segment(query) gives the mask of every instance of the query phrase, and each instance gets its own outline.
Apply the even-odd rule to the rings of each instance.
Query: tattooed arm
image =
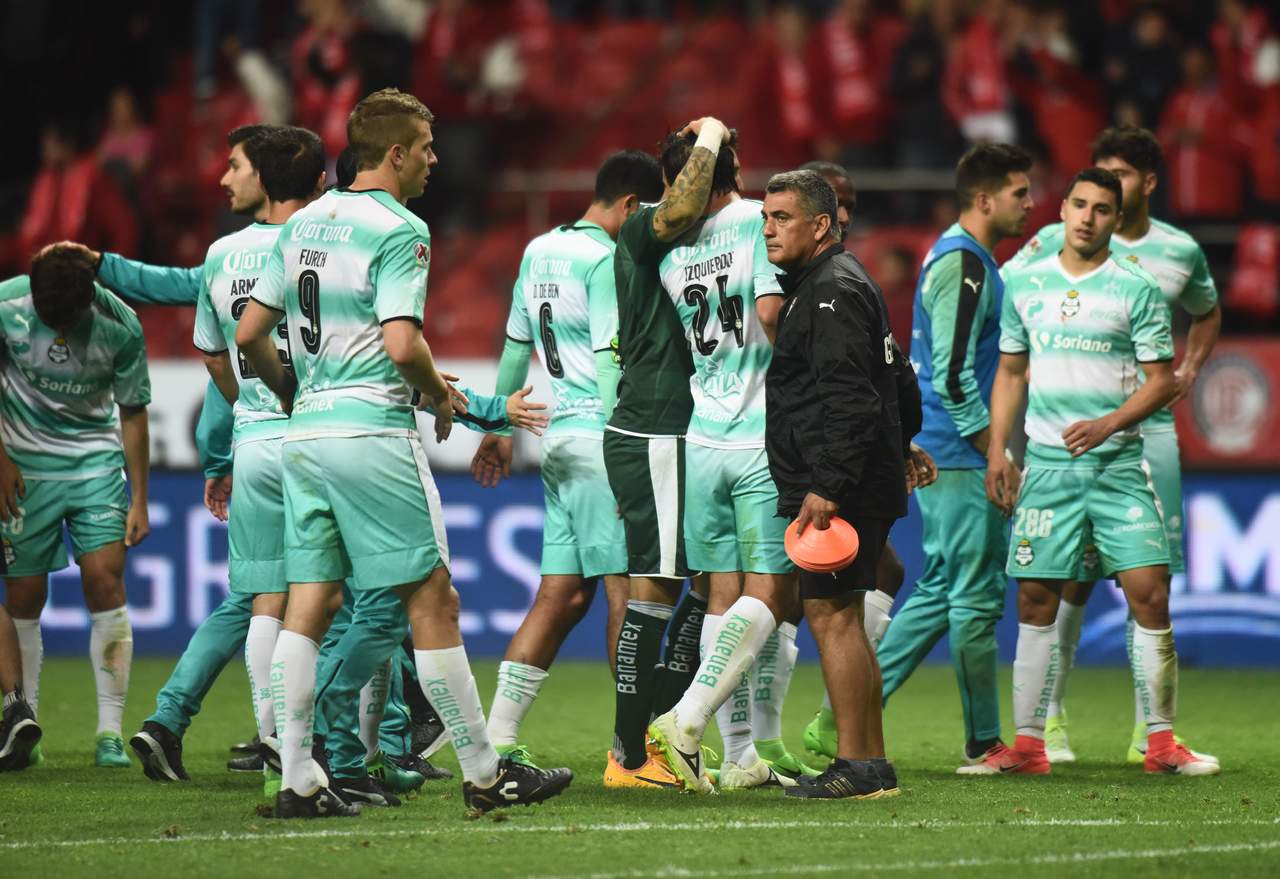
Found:
[[[663,202],[653,216],[654,235],[661,241],[671,242],[689,228],[704,212],[708,202],[718,151],[729,138],[729,131],[720,121],[712,117],[705,117],[690,123],[685,130],[697,135],[697,142],[683,169],[669,187]]]

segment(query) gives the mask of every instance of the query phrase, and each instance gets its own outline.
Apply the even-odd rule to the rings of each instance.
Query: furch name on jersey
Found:
[[[298,264],[300,265],[319,268],[325,265],[327,258],[327,251],[318,250],[303,248],[300,252]]]
[[[307,219],[295,224],[291,232],[291,241],[314,240],[326,242],[340,241],[345,243],[349,241],[354,229],[351,225],[336,225]]]
[[[728,270],[732,267],[734,252],[730,251],[690,265],[684,266],[685,281],[692,281],[715,275]]]

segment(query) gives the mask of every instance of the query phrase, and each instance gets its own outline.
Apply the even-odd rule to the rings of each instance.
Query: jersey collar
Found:
[[[1097,275],[1106,269],[1111,261],[1110,257],[1094,269],[1080,276],[1072,276],[1064,267],[1061,260],[1061,251],[1055,258],[1056,268],[1062,276],[1072,285],[1077,285],[1088,279]]]

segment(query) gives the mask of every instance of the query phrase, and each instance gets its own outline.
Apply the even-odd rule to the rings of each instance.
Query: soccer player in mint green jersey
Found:
[[[532,607],[511,640],[498,671],[498,683],[488,721],[488,732],[499,753],[528,761],[528,751],[519,741],[520,726],[548,676],[548,670],[565,638],[586,613],[595,595],[597,581],[603,578],[609,609],[606,637],[611,664],[629,592],[625,538],[605,469],[603,446],[605,423],[615,404],[620,371],[613,352],[619,323],[614,270],[615,238],[624,221],[646,203],[661,198],[662,178],[658,163],[647,153],[632,150],[613,154],[599,167],[592,202],[581,218],[537,237],[527,246],[514,287],[496,390],[502,396],[523,388],[534,347],[548,373],[555,398],[554,413],[541,445],[545,509],[540,585]],[[512,437],[493,435],[484,438],[473,460],[473,471],[482,484],[494,485],[510,471]]]
[[[128,767],[120,731],[132,657],[132,631],[125,601],[124,568],[126,547],[137,545],[149,532],[147,498],[149,456],[147,414],[151,393],[141,327],[134,312],[113,294],[94,283],[94,265],[81,249],[54,245],[33,259],[31,274],[0,283],[0,334],[5,352],[0,374],[0,528],[7,567],[6,604],[15,621],[23,657],[24,689],[33,708],[38,704],[40,661],[39,618],[47,597],[49,573],[68,566],[63,536],[64,523],[70,535],[91,620],[90,651],[98,697],[97,766]],[[127,471],[131,497],[127,495],[122,469]]]
[[[452,425],[451,390],[435,366],[421,331],[430,261],[429,230],[401,202],[423,193],[433,164],[431,113],[414,97],[386,88],[363,99],[348,117],[348,136],[359,170],[351,189],[330,191],[289,219],[237,328],[235,340],[250,364],[291,415],[283,446],[286,578],[291,583],[285,618],[272,659],[274,708],[279,722],[282,787],[274,806],[277,817],[330,817],[356,813],[334,792],[311,756],[317,654],[344,580],[350,577],[353,589],[391,591],[403,602],[411,625],[421,687],[446,724],[464,776],[463,791],[466,805],[480,810],[544,800],[561,792],[573,778],[569,770],[538,770],[498,756],[488,738],[483,712],[458,627],[458,598],[450,582],[442,513],[414,422],[412,392],[416,389],[436,408],[436,440],[447,438]],[[290,327],[294,375],[285,371],[272,337],[283,313]]]
[[[1060,210],[1065,226],[1063,248],[1006,270],[1000,341],[1001,357],[992,394],[986,487],[989,499],[1013,520],[1006,571],[1019,583],[1019,633],[1014,666],[1013,709],[1017,735],[1013,746],[957,771],[964,775],[1049,774],[1044,738],[1048,707],[1059,665],[1056,617],[1062,585],[1076,576],[1090,532],[1104,573],[1117,577],[1135,620],[1131,670],[1140,688],[1148,739],[1145,770],[1190,775],[1216,774],[1218,763],[1201,760],[1173,739],[1178,667],[1168,607],[1168,546],[1157,499],[1143,461],[1141,422],[1175,396],[1170,311],[1152,275],[1110,252],[1109,241],[1121,218],[1121,182],[1109,171],[1091,167],[1076,175]],[[1026,470],[1021,483],[1005,448],[1028,383]]]
[[[1179,451],[1171,406],[1186,395],[1217,340],[1222,321],[1218,295],[1201,248],[1186,232],[1150,216],[1149,200],[1156,187],[1163,154],[1157,139],[1148,131],[1134,126],[1105,129],[1092,146],[1093,164],[1111,171],[1120,179],[1124,195],[1122,220],[1110,242],[1114,255],[1144,269],[1154,277],[1171,308],[1177,304],[1191,317],[1185,352],[1174,373],[1177,391],[1171,405],[1160,409],[1143,422],[1144,454],[1162,510],[1170,551],[1170,573],[1185,573],[1183,505]],[[1064,588],[1058,616],[1061,664],[1046,730],[1046,749],[1051,762],[1070,762],[1075,759],[1068,738],[1064,702],[1067,681],[1081,632],[1085,605],[1100,573],[1092,563],[1097,554],[1088,553],[1077,580]],[[1009,263],[1017,265],[1062,248],[1063,224],[1053,224],[1042,229]],[[1135,688],[1135,724],[1128,753],[1129,763],[1143,763],[1147,742],[1139,689]],[[1127,621],[1126,646],[1132,647],[1132,617]]]
[[[985,143],[969,150],[956,167],[956,193],[962,207],[960,217],[931,247],[922,265],[915,300],[911,350],[922,398],[923,428],[914,441],[930,454],[940,470],[937,482],[916,492],[923,523],[924,571],[878,647],[885,703],[899,689],[942,636],[946,634],[961,699],[967,762],[979,761],[1001,748],[995,628],[1004,611],[1008,579],[1003,570],[1008,538],[1007,520],[986,500],[984,485],[989,419],[988,403],[999,357],[1000,311],[1004,290],[992,252],[1002,239],[1020,235],[1033,204],[1029,192],[1030,156],[1015,146]]]
[[[654,723],[703,724],[713,713],[725,746],[718,782],[726,789],[791,784],[803,771],[803,763],[787,752],[781,738],[781,708],[796,655],[794,625],[785,621],[797,604],[795,570],[782,545],[788,521],[777,515],[778,498],[765,453],[765,378],[772,356],[772,334],[784,299],[764,243],[762,203],[742,198],[736,138],[718,161],[706,216],[661,259],[662,286],[679,314],[696,371],[689,381],[694,405],[686,437],[686,467],[693,476],[686,482],[684,531],[689,567],[706,580],[708,603],[700,637],[703,661],[714,651],[724,620],[735,621],[723,634],[744,656],[746,674],[724,675],[722,663],[697,672],[668,713]],[[690,136],[670,135],[663,144],[662,161],[668,176],[686,162],[693,145]],[[754,637],[736,641],[736,620],[751,619]],[[757,690],[766,698],[753,700]]]

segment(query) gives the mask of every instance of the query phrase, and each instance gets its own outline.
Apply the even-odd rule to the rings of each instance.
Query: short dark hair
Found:
[[[257,170],[259,166],[260,155],[258,150],[262,137],[279,126],[265,124],[250,124],[240,126],[230,131],[227,136],[227,145],[230,150],[239,145],[243,145],[242,148],[251,165]]]
[[[697,139],[691,132],[683,135],[672,131],[664,138],[659,147],[660,159],[663,175],[667,184],[673,183],[689,159]],[[729,142],[721,147],[716,158],[711,187],[712,194],[719,195],[737,191],[737,176],[734,165],[734,156],[738,143],[738,135],[736,129],[731,129]]]
[[[276,202],[305,199],[315,194],[319,180],[325,169],[325,151],[321,140],[315,133],[307,129],[293,126],[279,126],[253,139],[258,156],[255,163],[263,188],[270,199]]]
[[[593,198],[594,202],[608,205],[634,193],[640,202],[651,203],[659,201],[663,193],[662,173],[657,160],[648,153],[638,150],[624,150],[613,154],[606,158],[597,172]]]
[[[351,186],[357,174],[357,165],[353,151],[348,145],[339,153],[335,164],[336,184],[337,188],[346,188]]]
[[[1156,172],[1162,163],[1163,156],[1161,147],[1155,136],[1147,129],[1135,126],[1116,126],[1105,129],[1097,138],[1091,146],[1091,161],[1095,162],[1107,158],[1119,158],[1143,174]]]
[[[846,181],[853,187],[853,178],[846,168],[834,162],[819,160],[812,160],[800,166],[798,170],[809,170],[814,171],[827,178],[835,177]]]
[[[373,170],[381,164],[388,150],[397,144],[408,147],[417,136],[415,121],[420,120],[430,124],[434,119],[433,114],[417,97],[394,88],[385,88],[368,95],[357,104],[348,117],[347,126],[348,141],[356,159],[358,170]]]
[[[96,264],[83,249],[65,246],[55,245],[44,250],[33,259],[29,278],[34,309],[42,322],[56,329],[63,329],[74,323],[80,314],[92,305],[95,295]]]
[[[828,236],[837,240],[839,236],[838,204],[835,190],[821,174],[812,170],[803,169],[775,174],[768,181],[765,188],[766,194],[774,194],[788,191],[796,193],[802,206],[812,219],[824,214],[828,215],[830,223]]]
[[[1122,210],[1122,188],[1119,178],[1111,171],[1096,167],[1089,167],[1082,170],[1075,175],[1067,188],[1064,198],[1069,197],[1077,184],[1082,183],[1091,183],[1107,190],[1113,194],[1117,211]]]
[[[956,172],[956,196],[961,210],[969,209],[980,192],[994,193],[1004,187],[1010,174],[1020,172],[1027,173],[1032,166],[1032,158],[1026,151],[1015,145],[999,143],[977,144],[968,150],[959,161]]]

